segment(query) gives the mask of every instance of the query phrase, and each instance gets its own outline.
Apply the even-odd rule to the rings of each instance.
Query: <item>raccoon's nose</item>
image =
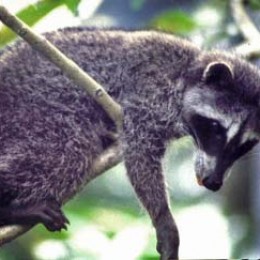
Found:
[[[210,190],[214,191],[218,191],[221,187],[223,183],[221,180],[217,180],[213,177],[215,176],[210,175],[210,176],[205,177],[202,182],[205,187]]]

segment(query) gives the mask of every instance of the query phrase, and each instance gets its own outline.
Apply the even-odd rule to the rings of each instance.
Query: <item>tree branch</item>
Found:
[[[29,27],[18,18],[13,15],[2,5],[0,5],[0,20],[6,25],[20,36],[26,41],[35,49],[38,51],[62,70],[65,75],[69,78],[76,84],[81,87],[85,88],[89,95],[93,97],[97,103],[101,105],[110,117],[116,124],[119,130],[121,128],[122,122],[122,114],[120,105],[113,100],[102,87],[101,85],[97,83],[94,79],[89,76],[75,63],[69,59],[60,51],[53,45],[40,35],[36,35]]]
[[[245,42],[242,44],[236,47],[235,50],[237,52],[246,58],[251,58],[260,56],[260,33],[253,23],[251,19],[246,12],[243,4],[244,0],[231,0],[230,2],[232,14],[234,18],[235,22],[244,38],[245,38]]]
[[[117,165],[118,163],[122,161],[123,157],[122,147],[121,146],[119,142],[117,141],[103,152],[98,158],[96,158],[93,164],[90,179],[87,179],[86,182],[87,182],[101,174],[106,171]]]
[[[41,36],[37,35],[24,23],[13,15],[2,5],[0,5],[0,20],[6,25],[20,36],[26,41],[35,49],[38,51],[62,70],[66,76],[72,80],[76,84],[86,89],[89,95],[93,97],[97,103],[99,103],[115,123],[119,132],[121,130],[122,122],[122,114],[120,105],[114,101],[100,85],[72,61],[63,54],[54,46]],[[113,145],[103,152],[94,162],[90,177],[85,181],[87,182],[119,163],[122,159],[122,152],[119,144],[116,140]],[[11,225],[0,228],[0,246],[11,241],[31,229],[33,227],[31,226]]]
[[[30,230],[33,226],[17,225],[7,225],[9,226],[4,226],[0,228],[0,246],[1,246],[9,242],[10,242],[18,237],[23,234]]]
[[[92,170],[89,172],[93,173],[84,181],[88,182],[104,172],[110,169],[122,161],[122,150],[120,145],[118,142],[114,142],[116,143],[112,145],[107,149],[97,158],[95,160],[93,164]],[[0,228],[0,246],[1,246],[11,241],[25,233],[30,230],[33,226],[15,225],[11,225],[7,226],[4,226]]]

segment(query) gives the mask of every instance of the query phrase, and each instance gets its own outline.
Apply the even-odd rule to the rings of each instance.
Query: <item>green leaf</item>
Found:
[[[131,0],[130,5],[132,10],[137,11],[138,11],[142,8],[146,1],[147,0]]]
[[[258,0],[250,0],[250,5],[251,5],[253,9],[260,9],[260,1]]]
[[[81,1],[82,0],[64,0],[64,3],[72,13],[76,16],[78,15],[78,6]]]
[[[186,34],[190,32],[195,29],[197,25],[195,21],[186,13],[181,11],[170,10],[163,13],[152,20],[151,23],[152,27],[166,31],[178,34]]]
[[[28,6],[16,14],[16,16],[26,23],[27,25],[32,26],[35,24],[53,10],[63,4],[63,1],[59,0],[42,0],[32,5],[28,5]],[[12,40],[16,38],[16,34],[7,27],[5,26],[4,25],[0,31],[0,47],[2,47]]]

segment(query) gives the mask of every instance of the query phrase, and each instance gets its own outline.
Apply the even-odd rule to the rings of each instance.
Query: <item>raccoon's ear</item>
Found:
[[[225,62],[210,62],[205,69],[203,74],[203,78],[204,82],[209,84],[212,83],[216,85],[221,87],[225,87],[232,84],[234,76],[233,73],[233,71],[230,65]]]

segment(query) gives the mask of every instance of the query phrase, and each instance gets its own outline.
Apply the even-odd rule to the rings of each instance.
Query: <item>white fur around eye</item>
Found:
[[[240,128],[240,124],[236,123],[232,123],[227,132],[227,143],[237,134]]]
[[[221,115],[223,114],[218,113],[218,111],[211,106],[209,105],[200,105],[202,106],[198,106],[195,108],[195,112],[200,115],[206,117],[210,119],[215,120],[221,124],[224,128],[228,128],[230,125],[232,121],[233,120],[225,115]]]
[[[246,131],[243,135],[240,143],[241,145],[248,141],[255,139],[258,139],[258,136],[256,135],[257,134],[251,131]]]

